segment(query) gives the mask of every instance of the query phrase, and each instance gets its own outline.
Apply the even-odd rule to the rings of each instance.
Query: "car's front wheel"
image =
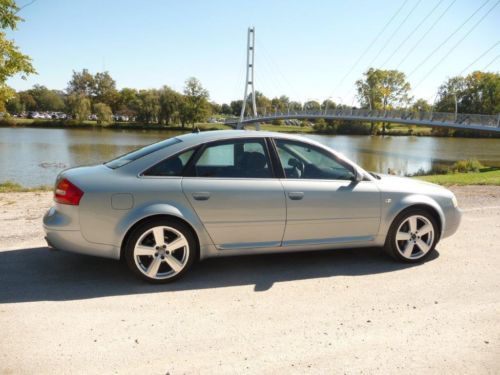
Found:
[[[435,218],[425,210],[419,209],[409,209],[399,214],[394,220],[388,234],[385,245],[385,250],[397,260],[413,263],[423,261],[430,256],[436,245],[439,239],[438,226]]]
[[[196,241],[189,227],[177,221],[159,219],[161,220],[152,220],[142,224],[135,228],[130,235],[126,244],[124,255],[127,264],[134,273],[141,278],[149,282],[156,283],[163,283],[172,281],[178,278],[184,274],[195,260],[196,256]]]

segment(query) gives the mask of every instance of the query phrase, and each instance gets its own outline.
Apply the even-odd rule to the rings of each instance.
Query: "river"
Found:
[[[56,175],[65,168],[81,165],[100,163],[144,145],[179,134],[171,131],[112,130],[106,129],[47,129],[25,128],[0,128],[0,182],[11,180],[26,186],[35,186],[43,184],[53,184]],[[335,149],[368,170],[385,173],[390,169],[395,173],[402,175],[414,173],[421,169],[428,170],[435,164],[450,164],[457,160],[472,158],[476,158],[484,164],[491,166],[500,166],[500,139],[446,138],[402,136],[386,137],[377,136],[317,135],[305,135]]]

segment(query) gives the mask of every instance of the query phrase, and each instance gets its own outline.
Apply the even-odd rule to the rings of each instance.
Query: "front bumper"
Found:
[[[452,207],[445,212],[445,224],[443,229],[442,238],[448,237],[454,234],[458,229],[461,222],[462,215],[462,211],[456,207]]]
[[[55,249],[60,250],[95,256],[116,259],[120,259],[120,249],[116,246],[105,244],[93,243],[86,240],[79,229],[75,219],[76,215],[67,212],[71,210],[77,210],[77,207],[66,207],[60,210],[56,207],[51,207],[44,216],[43,221],[43,225],[46,236],[45,238],[49,246]]]

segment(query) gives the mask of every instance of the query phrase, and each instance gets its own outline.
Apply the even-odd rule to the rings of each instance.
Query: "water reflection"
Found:
[[[101,163],[137,148],[178,134],[180,132],[127,130],[88,129],[22,129],[0,128],[0,181],[13,180],[27,186],[33,186],[41,184],[52,184],[56,175],[66,167]],[[398,174],[416,173],[419,169],[428,170],[439,164],[450,164],[457,160],[475,157],[486,165],[500,166],[500,139],[472,139],[417,137],[335,136],[315,135],[307,136],[329,146],[342,153],[368,170],[386,173],[390,170]]]

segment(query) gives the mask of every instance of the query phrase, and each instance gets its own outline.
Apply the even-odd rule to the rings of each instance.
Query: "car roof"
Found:
[[[269,137],[276,138],[280,138],[311,141],[302,137],[294,135],[283,133],[265,131],[243,130],[216,130],[214,131],[205,131],[192,133],[181,135],[176,137],[187,144],[192,145],[218,140],[241,138],[264,138]]]

